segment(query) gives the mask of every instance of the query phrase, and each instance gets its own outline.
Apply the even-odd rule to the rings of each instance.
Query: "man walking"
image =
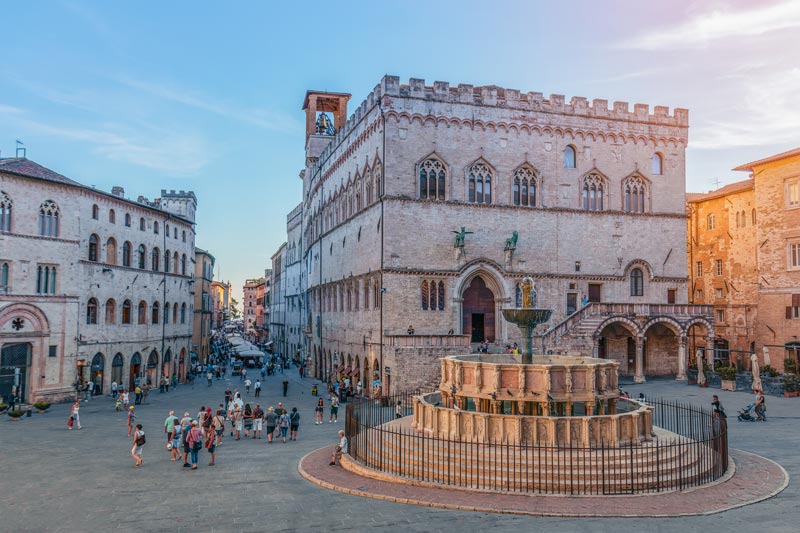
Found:
[[[112,381],[111,385],[112,399],[116,400],[118,393],[119,386],[116,381]]]
[[[173,410],[170,410],[168,416],[165,420],[164,425],[164,431],[167,437],[167,441],[170,442],[174,426],[179,420],[175,415]]]
[[[255,397],[260,397],[261,388],[261,384],[260,379],[257,379],[255,383]]]
[[[284,376],[282,383],[283,387],[283,396],[286,397],[287,395],[288,390],[288,386],[289,382],[288,381],[288,377]]]
[[[250,379],[248,378],[247,380],[246,378],[244,382],[246,390],[246,394],[249,394],[250,390],[250,387],[252,383]]]
[[[213,379],[213,375],[211,371],[212,370],[209,370],[206,375],[208,388],[212,386]]]

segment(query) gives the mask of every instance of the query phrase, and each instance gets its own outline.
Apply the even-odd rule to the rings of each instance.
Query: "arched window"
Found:
[[[131,216],[128,212],[127,214],[126,212],[124,222],[125,220],[125,226],[127,227],[131,227],[132,223]]]
[[[105,305],[105,324],[115,324],[116,320],[116,303],[114,299],[108,299]]]
[[[428,158],[419,165],[419,198],[421,199],[445,201],[446,171],[444,163],[437,159],[433,158]],[[375,188],[376,196],[380,197],[379,190],[379,183],[376,179],[376,186]]]
[[[97,324],[97,302],[95,298],[90,298],[87,303],[86,314],[86,324]]]
[[[526,165],[516,170],[514,174],[513,191],[513,204],[519,206],[530,206],[532,207],[536,205],[536,196],[537,188],[535,176],[533,169]]]
[[[155,234],[159,234],[159,225],[157,221],[154,221],[153,224],[153,233]]]
[[[467,174],[468,184],[468,202],[473,203],[491,204],[492,172],[485,163],[475,163],[469,170]]]
[[[10,197],[4,192],[0,190],[0,232],[11,232],[11,215],[13,203]]]
[[[177,227],[174,227],[173,230],[173,238],[176,239],[178,238],[178,232]]]
[[[107,240],[106,249],[106,263],[112,265],[117,265],[117,251],[115,238],[111,237]]]
[[[187,275],[187,258],[186,254],[182,254],[181,259],[181,274],[185,276]]]
[[[92,209],[92,219],[98,220],[99,218],[99,207],[97,204],[93,204]]]
[[[179,258],[178,253],[176,250],[173,255],[173,272],[174,274],[178,274],[179,264]]]
[[[603,180],[598,174],[589,174],[584,178],[583,183],[582,196],[583,210],[600,211],[604,209],[604,185]]]
[[[373,168],[374,190],[375,197],[376,201],[379,200],[382,195],[382,166],[379,160]],[[440,176],[440,183],[437,187],[441,192],[442,196],[438,199],[444,200],[444,176]]]
[[[183,303],[181,307],[181,324],[185,324],[186,318],[186,303]]]
[[[380,291],[379,282],[376,278],[373,285],[373,309],[380,309]]]
[[[36,294],[55,294],[56,287],[57,267],[55,266],[42,266],[40,265],[37,270]]]
[[[186,240],[186,232],[184,229],[182,232],[182,240],[185,244]]]
[[[147,324],[147,305],[145,301],[140,301],[138,305],[138,324]]]
[[[170,233],[169,229],[169,224],[165,223],[165,233],[166,237],[169,237]]]
[[[756,224],[756,210],[754,207],[751,212],[751,222],[754,227]]]
[[[442,311],[443,309],[444,311],[444,304],[445,290],[443,281],[439,281],[438,284],[438,298],[437,296],[438,304],[438,310]]]
[[[428,285],[428,281],[423,281],[421,287],[421,306],[422,310],[428,310],[428,293],[429,289]]]
[[[141,244],[138,248],[137,257],[137,265],[139,269],[145,269],[146,257],[146,250],[145,245]]]
[[[0,266],[0,294],[7,294],[9,291],[9,265],[7,262],[3,262]]]
[[[746,227],[746,213],[745,211],[741,211],[741,227],[744,228]]]
[[[122,305],[122,324],[131,324],[131,316],[132,306],[131,301],[126,299]]]
[[[88,260],[96,262],[98,259],[98,248],[99,238],[96,234],[92,234],[89,239],[88,256]]]
[[[131,244],[128,240],[123,244],[122,255],[122,265],[126,267],[131,267]]]
[[[662,175],[663,171],[663,159],[661,153],[654,153],[652,157],[652,175]]]
[[[563,163],[565,168],[576,168],[576,151],[574,147],[569,145],[564,148],[564,159]]]
[[[625,180],[623,187],[624,191],[624,209],[626,212],[639,213],[645,212],[645,200],[646,188],[644,180],[638,176],[631,176]]]
[[[146,229],[146,223],[144,218],[142,217],[139,222],[139,227],[140,231],[145,231]]]
[[[168,273],[170,272],[171,268],[170,262],[171,258],[171,254],[169,249],[165,250],[164,259],[164,271]]]
[[[365,310],[369,310],[370,298],[370,287],[369,280],[365,280],[364,285],[363,302],[363,306]]]
[[[179,304],[175,303],[172,308],[172,323],[177,325],[178,321],[178,305]]]
[[[630,292],[631,296],[643,296],[643,274],[641,268],[635,268],[631,270],[630,277]]]
[[[49,199],[40,205],[39,216],[39,224],[40,236],[51,237],[58,237],[59,233],[59,219],[60,211],[58,205]]]
[[[109,209],[109,213],[108,217],[109,219],[109,223],[114,224],[115,224],[115,210],[113,209]]]
[[[160,307],[158,302],[154,302],[152,307],[151,318],[151,323],[154,324],[159,324],[159,313]]]
[[[166,302],[164,308],[164,314],[163,318],[164,324],[169,324],[170,310],[170,306],[169,302]]]
[[[151,252],[151,265],[152,271],[157,272],[160,270],[160,251],[158,247],[154,247]]]

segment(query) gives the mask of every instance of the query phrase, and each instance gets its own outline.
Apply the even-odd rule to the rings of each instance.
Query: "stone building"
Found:
[[[230,282],[212,281],[211,285],[212,305],[212,328],[217,329],[222,328],[224,322],[230,318]]]
[[[213,307],[213,297],[212,288],[215,259],[208,251],[195,247],[194,254],[194,320],[192,340],[194,355],[200,364],[205,364],[210,353],[210,342],[212,329]]]
[[[298,204],[287,216],[287,245],[285,254],[282,281],[282,292],[285,304],[285,327],[286,331],[284,353],[290,358],[299,362],[305,361],[307,356],[306,339],[304,328],[305,287],[304,272],[302,260],[302,204]]]
[[[271,352],[286,355],[286,303],[284,295],[284,281],[285,275],[284,271],[287,248],[287,243],[283,242],[279,247],[277,251],[272,255],[271,260],[272,267],[271,282],[272,282],[270,300],[270,332]]]
[[[270,271],[267,269],[264,276],[257,278],[246,280],[244,287],[244,317],[245,331],[253,335],[259,343],[264,342],[269,328],[269,307],[264,304],[270,297]]]
[[[761,365],[765,364],[764,349],[768,350],[771,365],[782,372],[786,358],[797,360],[800,349],[800,148],[739,166],[734,170],[750,172],[750,178],[704,195],[692,195],[689,199],[690,225],[690,274],[694,300],[700,303],[713,303],[717,334],[716,357],[727,361],[729,349],[735,363],[741,358],[744,365],[748,365],[745,355],[750,352],[758,354]]]
[[[308,91],[303,106],[307,116],[306,167],[303,173],[303,250],[309,300],[307,319],[314,374],[323,379],[348,374],[369,384],[378,379],[384,390],[433,385],[438,378],[439,358],[489,340],[497,350],[520,339],[518,330],[502,321],[500,309],[517,304],[520,280],[527,275],[536,279],[536,305],[554,309],[553,320],[538,335],[544,350],[556,353],[598,355],[621,361],[620,372],[644,381],[646,375],[674,375],[685,379],[687,337],[695,330],[712,339],[711,307],[691,305],[687,302],[685,176],[688,111],[643,105],[595,100],[529,93],[493,86],[477,87],[411,79],[407,85],[387,75],[345,122],[349,94]]]
[[[195,240],[194,219],[197,201],[193,192],[161,191],[161,198],[150,201],[141,196],[135,201],[125,198],[122,187],[114,187],[111,194],[81,184],[25,158],[0,159],[0,347],[3,353],[0,368],[0,394],[7,395],[14,384],[18,385],[25,401],[66,399],[74,394],[75,386],[93,380],[97,393],[108,393],[112,380],[130,388],[137,380],[153,385],[177,373],[182,379],[188,367],[192,325],[191,266]]]

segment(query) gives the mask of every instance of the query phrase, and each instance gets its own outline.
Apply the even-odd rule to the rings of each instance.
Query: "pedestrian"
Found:
[[[270,406],[265,416],[266,428],[268,440],[268,444],[272,444],[274,434],[276,427],[277,416],[274,407]]]
[[[81,426],[79,414],[80,405],[80,401],[76,400],[71,409],[71,416],[73,420],[73,428],[80,430]]]
[[[208,388],[209,387],[211,387],[213,382],[213,375],[211,371],[209,370],[206,375]]]
[[[129,391],[125,389],[124,388],[121,395],[122,397],[122,403],[123,409],[127,412],[128,409],[130,404],[129,403]]]
[[[330,410],[329,423],[333,423],[338,422],[338,412],[339,400],[338,395],[334,394],[331,398]]]
[[[279,421],[280,431],[283,443],[286,443],[286,438],[289,430],[290,424],[290,418],[288,414],[284,411],[280,416]]]
[[[136,386],[134,390],[135,396],[135,405],[139,405],[141,404],[142,394],[142,390],[141,386],[137,385]]]
[[[290,416],[289,414],[290,422],[290,440],[295,441],[297,440],[297,434],[299,426],[300,415],[296,407],[293,407]]]
[[[164,431],[167,437],[168,443],[172,441],[172,437],[173,429],[176,424],[179,420],[175,415],[173,410],[169,410],[168,416],[165,420],[164,425]]]
[[[233,421],[235,432],[235,440],[240,440],[240,436],[243,426],[243,414],[240,408],[236,405],[234,406]]]
[[[171,461],[175,462],[179,459],[181,454],[182,438],[182,428],[179,420],[176,416],[176,423],[174,423],[171,431],[169,435],[170,443],[170,449],[172,457]]]
[[[214,431],[207,431],[205,438],[205,446],[206,450],[210,453],[210,461],[207,466],[214,466],[215,464],[216,436]]]
[[[197,420],[192,420],[188,434],[186,438],[190,450],[191,462],[191,469],[197,469],[198,453],[203,446],[203,436],[202,431],[198,426]]]
[[[145,403],[146,405],[150,387],[146,385],[142,385],[141,388],[141,403]]]
[[[755,411],[757,416],[757,421],[765,421],[767,420],[765,415],[766,407],[764,394],[762,390],[757,390],[756,393]]]
[[[324,409],[324,402],[323,398],[319,398],[317,403],[315,407],[315,425],[319,425],[323,423]]]
[[[195,418],[198,422],[199,427],[203,427],[205,422],[206,412],[206,408],[205,406],[201,406],[200,410],[199,410],[197,415]]]
[[[300,365],[298,369],[301,380],[304,376],[304,366]]]
[[[261,389],[262,387],[260,379],[257,379],[254,387],[255,397],[260,397]]]
[[[718,418],[725,419],[727,418],[724,408],[719,399],[717,395],[713,395],[711,404],[713,409],[713,415]]]
[[[130,437],[133,431],[134,427],[135,417],[134,410],[134,406],[130,406],[127,415],[128,438]]]
[[[283,387],[283,396],[286,397],[287,395],[288,390],[288,386],[289,382],[288,381],[288,377],[284,376],[282,383]]]
[[[348,453],[348,441],[343,430],[339,430],[338,433],[339,439],[339,443],[334,447],[334,451],[331,457],[330,466],[335,466],[341,459],[341,455]]]
[[[225,388],[224,397],[224,401],[225,409],[226,411],[230,408],[228,406],[232,399],[232,393],[230,388],[229,386]]]
[[[356,388],[356,393],[358,397],[361,397],[363,388],[361,380],[358,380]]]
[[[143,447],[146,442],[145,433],[144,433],[142,424],[136,424],[136,430],[133,436],[133,446],[131,452],[132,457],[135,461],[134,467],[140,467],[143,463]]]
[[[395,409],[395,419],[398,419],[403,417],[402,410],[402,401],[398,399]]]
[[[226,412],[222,409],[222,405],[220,405],[220,408],[217,412],[214,418],[213,424],[214,432],[216,435],[216,446],[220,445],[224,431],[224,414]]]
[[[252,383],[250,379],[248,378],[247,380],[246,378],[244,382],[246,390],[246,394],[249,394],[250,392],[250,387]]]
[[[253,411],[250,405],[246,404],[242,413],[242,416],[244,424],[244,434],[245,438],[248,438],[253,426]]]
[[[261,435],[262,431],[264,413],[259,404],[256,404],[253,413],[253,422],[254,426],[253,431],[253,439],[261,439]]]
[[[191,466],[188,461],[189,459],[189,454],[190,450],[189,445],[186,440],[190,429],[192,420],[188,412],[184,412],[184,414],[180,421],[181,431],[181,443],[183,450],[183,467],[189,467]]]
[[[87,403],[94,394],[94,391],[95,385],[93,381],[89,380],[86,386],[86,390],[87,394],[85,400]]]
[[[115,379],[111,384],[112,399],[116,400],[118,393],[119,386]]]
[[[10,393],[7,398],[9,406],[9,411],[14,411],[17,403],[16,387],[12,387],[12,389]]]

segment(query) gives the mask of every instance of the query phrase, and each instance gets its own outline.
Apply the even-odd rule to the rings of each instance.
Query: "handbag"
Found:
[[[74,417],[72,416],[70,416],[68,420],[68,427],[73,427],[74,423]]]

